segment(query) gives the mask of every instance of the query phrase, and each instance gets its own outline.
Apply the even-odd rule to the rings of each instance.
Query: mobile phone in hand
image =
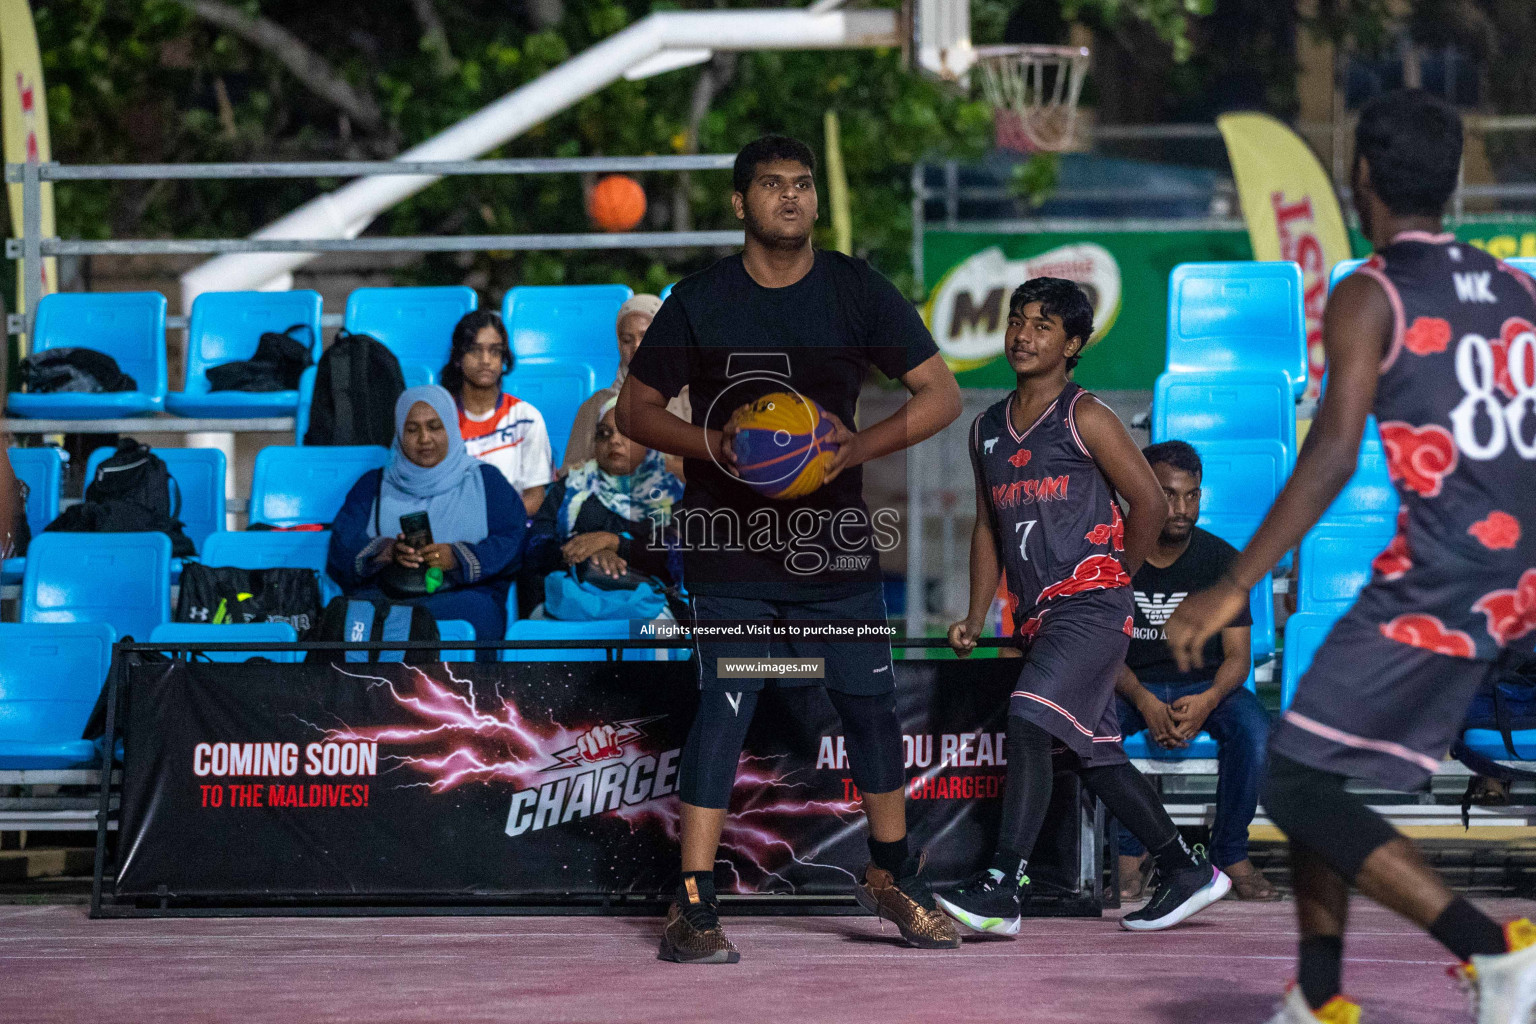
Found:
[[[401,532],[403,536],[403,543],[414,550],[419,551],[433,543],[429,517],[426,511],[408,513],[400,517]]]

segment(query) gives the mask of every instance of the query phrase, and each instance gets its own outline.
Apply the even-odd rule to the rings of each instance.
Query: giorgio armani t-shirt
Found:
[[[678,283],[658,313],[630,364],[630,374],[670,398],[688,385],[695,426],[721,429],[736,409],[772,392],[790,390],[816,401],[854,430],[858,395],[872,365],[891,378],[900,377],[938,352],[919,314],[894,286],[861,260],[817,249],[813,267],[799,282],[783,288],[765,288],[750,277],[737,253]],[[863,501],[861,468],[844,471],[831,483],[800,499],[776,500],[762,496],[709,460],[685,460],[686,490],[673,516],[669,540],[682,548],[686,585],[690,592],[788,600],[836,597],[878,584],[878,551],[893,547],[903,525],[891,510],[869,510]]]
[[[1237,555],[1237,550],[1221,538],[1195,526],[1187,549],[1172,565],[1162,569],[1148,562],[1133,576],[1135,606],[1132,638],[1125,659],[1126,664],[1143,682],[1186,683],[1212,679],[1223,658],[1223,651],[1219,632],[1208,641],[1203,652],[1204,668],[1182,673],[1173,659],[1163,627],[1188,594],[1210,587],[1221,578]],[[1230,626],[1249,626],[1253,622],[1247,604]]]

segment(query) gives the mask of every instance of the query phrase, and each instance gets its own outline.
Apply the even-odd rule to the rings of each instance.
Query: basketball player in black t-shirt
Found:
[[[878,562],[880,515],[871,516],[862,499],[860,464],[918,443],[956,419],[961,408],[958,386],[912,305],[865,262],[811,246],[817,211],[813,155],[802,142],[772,135],[747,145],[735,160],[732,201],[746,233],[744,250],[676,284],[633,358],[616,407],[619,430],[639,443],[685,459],[686,490],[668,530],[682,554],[695,623],[886,621]],[[825,679],[783,679],[777,685],[822,684],[842,721],[851,772],[869,822],[871,860],[855,893],[861,905],[896,924],[906,942],[925,948],[955,948],[960,942],[951,922],[938,909],[906,840],[903,739],[896,714],[889,642],[783,642],[695,639],[701,701],[680,761],[682,879],[661,938],[661,958],[687,963],[729,963],[740,957],[721,929],[713,879],[716,856],[743,743],[764,679],[720,675],[719,659],[777,655],[824,660]],[[793,500],[769,500],[734,475],[732,412],[767,393],[795,391],[824,408],[839,446],[817,491]],[[872,365],[907,387],[913,397],[899,413],[857,432],[851,430],[859,393]],[[667,412],[667,400],[688,386],[693,423]]]

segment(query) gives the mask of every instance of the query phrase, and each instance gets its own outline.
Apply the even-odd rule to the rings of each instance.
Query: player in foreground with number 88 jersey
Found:
[[[1045,819],[1052,791],[1052,747],[1063,746],[1084,784],[1153,854],[1162,881],[1144,908],[1121,919],[1123,928],[1150,931],[1173,926],[1224,896],[1231,880],[1184,844],[1153,788],[1127,760],[1116,715],[1115,683],[1128,647],[1133,620],[1131,578],[1155,543],[1169,510],[1160,483],[1114,413],[1066,377],[1092,332],[1092,306],[1080,288],[1066,279],[1038,278],[1025,282],[1012,295],[1004,347],[1019,388],[976,418],[969,439],[979,507],[971,547],[970,615],[950,628],[949,642],[962,658],[972,652],[1002,575],[1006,604],[1004,630],[1027,650],[1010,703],[1006,737],[1007,771],[1000,835],[990,865],[955,889],[935,894],[942,909],[971,930],[1012,935],[1020,929],[1028,859]],[[1122,519],[1115,495],[1117,488],[1130,500],[1129,523]]]
[[[1199,662],[1201,645],[1247,601],[1247,590],[1319,519],[1352,475],[1367,413],[1375,412],[1401,507],[1395,538],[1373,561],[1374,575],[1317,653],[1272,738],[1262,805],[1289,839],[1301,937],[1298,980],[1272,1024],[1355,1021],[1361,1011],[1340,994],[1343,933],[1350,885],[1427,929],[1464,963],[1458,972],[1475,994],[1479,1024],[1525,1024],[1536,1007],[1536,927],[1524,920],[1503,928],[1447,889],[1410,843],[1344,785],[1351,778],[1403,790],[1421,788],[1452,746],[1476,690],[1491,678],[1502,649],[1531,650],[1536,639],[1536,287],[1529,278],[1441,230],[1441,214],[1456,185],[1462,145],[1462,125],[1455,109],[1419,91],[1380,96],[1361,111],[1356,134],[1353,198],[1376,255],[1337,286],[1325,310],[1324,334],[1330,381],[1291,478],[1250,543],[1218,586],[1185,599],[1164,628],[1180,666]]]

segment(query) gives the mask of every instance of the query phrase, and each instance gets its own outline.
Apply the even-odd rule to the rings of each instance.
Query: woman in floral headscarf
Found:
[[[609,399],[601,408],[595,434],[595,457],[571,469],[565,477],[550,484],[540,509],[531,521],[523,554],[524,573],[518,591],[525,604],[536,604],[544,592],[543,576],[585,562],[608,577],[619,578],[631,570],[655,577],[669,586],[678,582],[659,537],[660,529],[670,521],[672,507],[682,494],[683,482],[667,471],[662,454],[637,444],[617,431],[613,410],[617,399]]]

